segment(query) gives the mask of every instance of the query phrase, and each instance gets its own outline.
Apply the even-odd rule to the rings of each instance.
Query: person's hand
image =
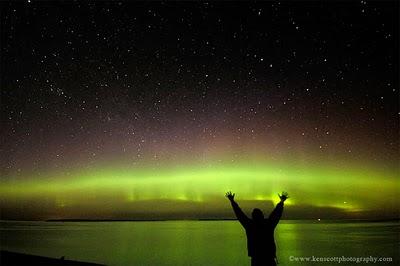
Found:
[[[288,193],[284,191],[283,191],[281,195],[279,193],[278,195],[281,200],[281,202],[284,202],[288,197],[289,199]]]
[[[230,191],[226,193],[225,196],[231,201],[235,200],[234,199],[235,194]]]

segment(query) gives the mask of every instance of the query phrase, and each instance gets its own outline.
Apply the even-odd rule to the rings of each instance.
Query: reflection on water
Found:
[[[0,225],[0,241],[1,249],[51,257],[59,257],[64,256],[69,259],[103,263],[116,266],[127,265],[245,265],[250,263],[247,255],[245,234],[239,223],[235,221],[176,221],[154,222],[8,222],[2,221]],[[400,224],[395,222],[379,223],[313,223],[298,221],[281,221],[276,230],[275,234],[277,245],[277,255],[281,265],[307,265],[312,264],[291,261],[290,256],[299,257],[303,256],[330,257],[334,256],[359,257],[375,256],[380,257],[393,257],[394,263],[381,263],[381,265],[399,265],[399,246]],[[339,263],[312,263],[328,266]],[[339,265],[350,265],[343,263]]]

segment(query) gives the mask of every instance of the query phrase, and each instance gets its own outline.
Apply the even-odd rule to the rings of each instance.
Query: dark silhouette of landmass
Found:
[[[44,222],[153,222],[174,221],[237,221],[237,218],[210,218],[188,219],[87,219],[73,218],[71,219],[49,219]],[[300,218],[296,219],[280,219],[287,222],[291,222],[300,221],[303,223],[359,223],[380,222],[400,222],[400,218],[370,219],[334,219],[324,218],[319,221],[316,219],[303,219]],[[4,221],[20,221],[18,220],[1,220]]]
[[[5,266],[105,266],[104,264],[100,264],[84,262],[69,260],[64,259],[64,257],[58,259],[41,256],[31,255],[20,253],[1,250],[0,253],[0,265]]]
[[[49,219],[45,221],[48,222],[149,222],[168,221],[165,219]]]

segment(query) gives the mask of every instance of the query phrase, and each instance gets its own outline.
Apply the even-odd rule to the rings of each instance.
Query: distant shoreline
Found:
[[[156,222],[179,221],[235,221],[238,219],[233,218],[231,219],[147,219],[149,220],[144,219],[140,219],[136,220],[132,219],[101,219],[97,220],[93,219],[50,219],[45,222]],[[336,219],[323,219],[319,220],[315,219],[293,219],[289,220],[281,220],[284,221],[293,221],[310,222],[321,223],[328,222],[337,223],[360,222],[360,223],[367,222],[400,222],[400,219],[373,219],[369,220],[353,219],[342,219],[344,220]]]
[[[2,222],[63,222],[157,222],[180,221],[235,221],[235,218],[217,219],[210,218],[194,219],[86,219],[73,218],[69,219],[59,219],[37,220],[0,220]],[[356,222],[356,223],[379,222],[400,222],[400,218],[394,218],[390,219],[320,219],[322,220],[314,219],[282,219],[283,223],[288,221],[291,222],[295,221],[309,223],[311,222],[316,223],[352,223]]]

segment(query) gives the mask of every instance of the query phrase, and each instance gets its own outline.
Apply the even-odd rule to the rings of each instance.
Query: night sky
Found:
[[[276,193],[287,189],[290,196],[285,218],[386,218],[399,216],[399,108],[398,57],[399,7],[397,2],[370,1],[328,2],[153,2],[149,3],[105,2],[39,2],[33,1],[1,2],[1,85],[0,194],[2,219],[94,218],[126,219],[232,217],[230,206],[223,197],[225,191],[232,189],[247,211],[265,204],[265,211],[271,209],[277,198]]]

